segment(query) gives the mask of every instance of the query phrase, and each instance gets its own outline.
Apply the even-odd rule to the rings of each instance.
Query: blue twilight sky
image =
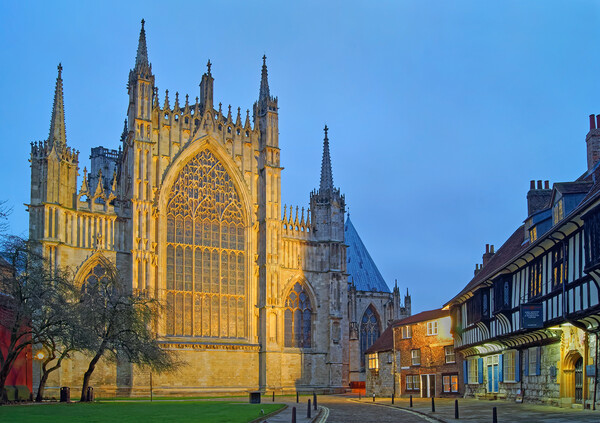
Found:
[[[279,97],[283,203],[307,207],[310,191],[318,186],[324,123],[329,126],[334,182],[345,194],[352,221],[388,284],[411,290],[414,313],[441,306],[470,280],[487,242],[498,247],[526,217],[526,195],[530,179],[549,179],[551,183],[576,179],[586,168],[585,141],[590,113],[600,113],[600,3],[593,1],[420,1],[196,1],[183,4],[147,1],[139,2],[3,2],[0,18],[0,38],[3,61],[0,70],[0,136],[3,146],[0,162],[0,198],[12,205],[11,232],[26,235],[28,222],[23,203],[29,202],[29,142],[47,138],[58,61],[63,64],[67,143],[80,151],[80,167],[89,166],[89,151],[94,146],[117,148],[127,108],[126,82],[135,57],[141,19],[145,18],[149,55],[162,101],[168,88],[172,106],[175,92],[195,98],[206,62],[210,57],[215,84],[215,103],[250,109],[258,95],[262,54],[267,54],[271,93]]]

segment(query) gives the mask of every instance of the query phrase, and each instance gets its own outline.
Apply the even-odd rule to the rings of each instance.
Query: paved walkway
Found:
[[[498,423],[512,422],[516,421],[530,423],[542,422],[547,423],[600,422],[600,411],[570,409],[528,404],[518,404],[507,401],[489,401],[470,399],[459,399],[459,420],[454,419],[454,399],[435,399],[435,412],[431,412],[431,399],[413,398],[413,407],[409,408],[409,398],[397,398],[393,406],[390,399],[377,399],[374,403],[370,397],[359,400],[357,396],[349,395],[337,395],[333,396],[319,395],[318,399],[319,411],[311,410],[311,419],[306,418],[307,397],[301,397],[298,405],[293,399],[277,398],[276,402],[283,402],[289,407],[277,414],[260,421],[270,423],[290,423],[292,419],[292,407],[296,407],[296,423],[368,423],[373,422],[382,423],[403,422],[401,423],[472,422],[492,423],[492,409],[496,406]]]
[[[399,408],[416,411],[425,416],[444,422],[455,422],[459,421],[472,422],[492,422],[493,412],[493,407],[496,407],[498,423],[519,421],[529,423],[540,422],[549,423],[594,422],[600,422],[600,410],[595,411],[528,404],[519,404],[509,401],[491,401],[472,399],[459,399],[459,420],[455,420],[455,400],[435,398],[435,412],[432,412],[431,399],[425,398],[419,398],[413,399],[413,407],[409,408],[409,398],[398,398],[392,407],[391,399],[380,399],[373,403],[371,399],[364,398],[360,400],[354,398],[349,400],[362,405],[381,406],[372,408]]]

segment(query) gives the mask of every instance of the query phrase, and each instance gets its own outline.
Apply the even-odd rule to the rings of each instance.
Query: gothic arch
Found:
[[[248,204],[248,192],[236,166],[220,145],[207,136],[193,141],[180,150],[167,170],[159,196],[159,248],[162,266],[159,275],[159,285],[167,305],[164,317],[164,331],[166,335],[220,338],[247,338],[250,334],[248,328],[251,292],[249,273],[250,265],[250,208]]]
[[[364,366],[365,362],[365,352],[379,337],[381,333],[381,319],[374,305],[370,303],[363,313],[359,325],[359,335],[360,349],[361,365]]]
[[[77,270],[75,275],[75,279],[76,283],[80,286],[83,284],[84,280],[93,269],[98,265],[109,267],[114,265],[102,252],[98,251],[87,258]]]
[[[195,139],[182,147],[172,160],[165,171],[165,175],[161,183],[159,193],[156,198],[159,202],[155,205],[161,213],[165,210],[169,191],[185,165],[194,157],[203,150],[209,150],[225,168],[228,174],[232,179],[243,206],[243,211],[246,221],[246,225],[249,226],[252,220],[250,214],[252,203],[247,185],[245,180],[242,176],[237,165],[221,144],[210,136],[206,135]]]
[[[306,285],[303,281],[297,279],[290,288],[284,298],[283,310],[284,320],[284,346],[294,348],[311,348],[313,345],[313,332],[315,308],[315,304],[312,300]]]
[[[317,295],[311,284],[308,279],[301,275],[297,275],[297,276],[290,278],[286,284],[281,292],[283,294],[281,298],[287,298],[290,292],[296,283],[301,283],[309,296],[310,300],[314,307],[313,312],[316,312],[316,308],[320,306]]]

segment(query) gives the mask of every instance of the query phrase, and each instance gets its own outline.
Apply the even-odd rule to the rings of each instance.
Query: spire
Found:
[[[144,70],[149,70],[150,66],[148,58],[147,46],[146,41],[146,35],[144,27],[145,21],[143,18],[141,21],[141,27],[138,44],[135,66],[136,71],[141,74]]]
[[[57,148],[64,147],[66,146],[66,136],[64,110],[63,88],[62,73],[62,66],[59,62],[58,69],[58,75],[56,80],[56,84],[54,98],[51,120],[50,130],[48,142],[51,149],[55,144]]]
[[[263,55],[263,61],[261,77],[261,82],[259,96],[259,101],[265,99],[267,100],[270,99],[270,93],[268,81],[268,74],[266,62],[266,55]]]
[[[322,193],[333,190],[333,181],[331,163],[329,146],[328,133],[328,128],[326,124],[324,128],[325,137],[324,135],[323,150],[321,172],[320,187],[319,191]]]

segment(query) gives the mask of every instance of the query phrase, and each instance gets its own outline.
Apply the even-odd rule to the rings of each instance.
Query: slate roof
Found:
[[[393,326],[401,326],[423,322],[449,316],[450,314],[449,309],[433,309],[435,310],[424,311],[419,313],[394,322]]]
[[[393,325],[388,327],[372,345],[365,352],[365,354],[368,354],[376,352],[387,351],[392,350],[393,344]]]
[[[348,215],[345,224],[345,241],[348,246],[347,251],[347,262],[348,282],[353,283],[358,291],[390,292],[389,288],[370,255],[353,225]]]

